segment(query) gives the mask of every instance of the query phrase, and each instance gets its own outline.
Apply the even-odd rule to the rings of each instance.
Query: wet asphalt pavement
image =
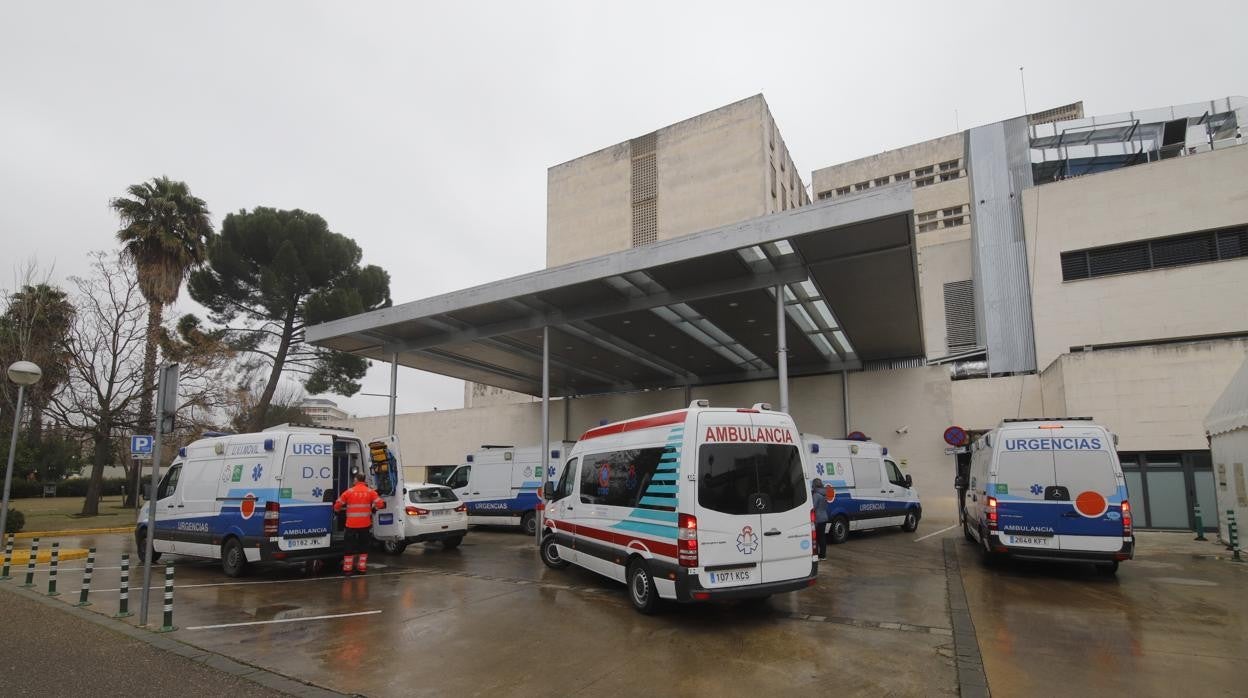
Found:
[[[531,539],[507,529],[474,528],[458,551],[414,545],[399,557],[370,556],[372,571],[362,578],[308,575],[293,567],[255,567],[245,579],[226,579],[216,563],[178,558],[174,639],[337,691],[370,695],[611,695],[624,694],[755,696],[794,691],[832,691],[844,695],[958,695],[959,685],[942,539],[952,537],[989,684],[996,695],[1054,695],[1075,684],[1083,690],[1117,689],[1135,695],[1159,695],[1199,687],[1201,695],[1231,695],[1235,669],[1248,653],[1244,632],[1246,567],[1197,556],[1185,546],[1141,544],[1140,559],[1123,565],[1116,581],[1097,576],[1090,568],[1012,564],[985,569],[955,530],[915,542],[944,526],[925,522],[914,535],[894,530],[856,534],[847,545],[831,546],[816,588],[774,597],[762,606],[728,605],[671,606],[655,617],[634,613],[621,585],[576,568],[549,570],[541,564]],[[91,611],[116,612],[117,558],[134,547],[126,535],[72,539],[74,545],[100,547]],[[76,591],[82,562],[62,565],[62,588]],[[161,573],[157,570],[150,614],[159,623]],[[1221,549],[1208,543],[1198,551],[1214,555]]]

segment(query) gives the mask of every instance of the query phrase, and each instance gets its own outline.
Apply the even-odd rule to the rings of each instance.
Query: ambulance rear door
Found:
[[[371,440],[368,445],[368,485],[377,491],[385,502],[386,507],[374,514],[373,536],[379,540],[400,539],[405,536],[404,516],[406,503],[403,498],[404,481],[400,447],[397,436],[392,435]]]

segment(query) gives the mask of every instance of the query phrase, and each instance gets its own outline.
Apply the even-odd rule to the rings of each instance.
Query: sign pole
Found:
[[[150,471],[151,475],[147,534],[143,543],[145,549],[144,562],[143,587],[141,596],[139,625],[146,625],[147,621],[150,588],[154,535],[157,517],[157,492],[162,443],[162,436],[165,430],[165,419],[172,416],[176,410],[176,397],[178,374],[178,364],[166,364],[160,368],[157,387],[156,426],[153,437],[153,450]]]

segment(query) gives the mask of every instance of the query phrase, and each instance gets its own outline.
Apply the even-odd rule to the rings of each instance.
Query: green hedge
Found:
[[[86,478],[73,478],[57,484],[56,496],[65,497],[85,497],[90,480]],[[38,498],[43,496],[43,483],[23,480],[14,480],[11,485],[11,498]],[[123,488],[128,486],[126,478],[104,478],[102,482],[102,496],[121,496]],[[145,476],[142,480],[143,484],[150,482],[150,476]]]
[[[5,524],[6,533],[20,533],[25,524],[25,517],[21,511],[14,509],[10,509],[7,514],[6,525]]]

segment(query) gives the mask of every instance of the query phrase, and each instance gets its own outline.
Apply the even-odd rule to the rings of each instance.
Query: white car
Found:
[[[392,554],[401,554],[410,543],[440,541],[445,549],[453,549],[460,544],[467,533],[468,522],[467,507],[450,488],[442,485],[424,483],[406,484],[404,492],[404,536],[402,540],[381,540],[385,552]]]

